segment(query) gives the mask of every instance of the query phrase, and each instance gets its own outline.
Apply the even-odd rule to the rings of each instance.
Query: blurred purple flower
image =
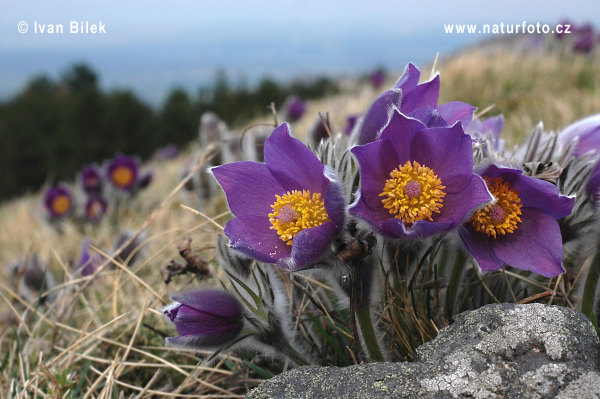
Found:
[[[85,238],[82,242],[81,246],[80,255],[79,259],[75,265],[75,269],[78,270],[81,275],[85,276],[93,274],[103,261],[103,257],[97,253],[93,253],[90,248],[91,242],[89,239]]]
[[[472,120],[465,132],[475,139],[481,138],[486,140],[489,134],[492,140],[493,149],[498,150],[500,146],[500,135],[505,123],[505,120],[503,114],[483,120],[479,119]]]
[[[153,154],[153,158],[157,160],[164,160],[176,158],[179,153],[179,150],[175,144],[170,144],[163,147],[158,148]]]
[[[560,229],[556,220],[571,214],[575,199],[561,195],[557,187],[551,183],[524,175],[521,170],[497,167],[491,164],[482,174],[496,200],[485,208],[475,212],[470,221],[459,228],[459,234],[466,247],[475,259],[483,272],[498,270],[505,264],[517,268],[534,272],[547,277],[553,277],[563,272],[562,261],[563,244]]]
[[[91,195],[87,200],[85,206],[85,213],[86,217],[90,222],[94,223],[98,223],[102,219],[105,214],[107,210],[108,204],[106,200],[102,197],[97,195]]]
[[[381,68],[379,68],[372,72],[370,76],[370,80],[372,85],[375,89],[379,89],[385,83],[386,75],[385,70]]]
[[[427,127],[434,127],[451,126],[460,121],[465,129],[472,120],[475,107],[462,102],[456,101],[438,105],[440,84],[439,75],[426,82],[419,84],[420,70],[412,64],[408,64],[403,74],[395,84],[393,88],[382,93],[372,104],[363,120],[359,131],[358,144],[365,144],[377,140],[384,128],[389,122],[395,108],[403,114],[409,116],[421,122]]]
[[[573,46],[573,48],[576,52],[580,52],[586,54],[590,54],[595,46],[595,37],[593,31],[588,33],[582,33],[576,41]]]
[[[197,348],[224,345],[233,340],[239,334],[243,327],[242,307],[236,298],[225,291],[209,290],[200,290],[172,296],[173,303],[163,309],[164,313],[175,326],[180,336],[176,337],[170,337],[166,339],[168,345]]]
[[[421,238],[452,229],[464,221],[475,210],[491,202],[492,198],[482,178],[473,174],[472,139],[464,133],[462,126],[428,128],[420,121],[407,117],[396,110],[388,123],[382,130],[380,139],[366,145],[353,147],[352,151],[360,163],[361,183],[360,195],[351,207],[350,212],[369,222],[379,233],[391,238]]]
[[[86,193],[91,194],[95,194],[99,193],[102,189],[103,179],[102,173],[99,167],[95,165],[86,165],[82,170],[80,174],[80,180],[83,188]]]
[[[567,19],[564,19],[559,21],[559,25],[563,26],[562,27],[559,33],[559,30],[556,30],[555,34],[557,38],[561,39],[567,35],[572,34],[574,30],[575,29],[576,29],[575,25],[571,21]],[[568,30],[570,33],[564,32]]]
[[[295,96],[291,96],[286,103],[286,109],[287,119],[291,122],[295,122],[301,118],[304,114],[306,110],[306,103]]]
[[[231,240],[231,247],[260,261],[274,263],[285,269],[296,270],[309,267],[326,254],[332,240],[340,231],[344,223],[344,203],[340,187],[332,172],[322,164],[309,148],[291,136],[288,125],[284,123],[274,130],[265,142],[264,151],[265,163],[249,162],[236,162],[212,168],[212,172],[226,194],[230,209],[236,218],[227,222],[225,233]]]
[[[64,184],[59,184],[58,186],[52,187],[46,190],[44,197],[44,204],[50,218],[53,219],[59,219],[67,216],[73,211],[73,197],[69,188]]]
[[[137,182],[139,170],[138,162],[133,158],[123,155],[118,155],[107,164],[107,175],[112,184],[117,188],[124,191],[129,191],[134,188]]]

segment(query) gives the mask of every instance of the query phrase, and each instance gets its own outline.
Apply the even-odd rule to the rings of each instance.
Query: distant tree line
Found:
[[[181,146],[196,138],[200,114],[206,111],[213,111],[229,124],[238,125],[269,111],[265,108],[272,102],[281,107],[286,97],[293,94],[307,100],[338,92],[337,83],[327,78],[281,84],[267,77],[251,88],[244,84],[232,85],[224,72],[218,72],[213,85],[199,89],[196,96],[190,96],[184,89],[173,89],[159,109],[153,109],[128,90],[103,91],[98,85],[98,75],[86,65],[73,65],[57,82],[45,76],[33,79],[18,95],[6,102],[0,104],[0,201],[38,188],[49,178],[53,180],[71,179],[84,164],[99,162],[120,152],[147,158],[158,148],[171,143]]]

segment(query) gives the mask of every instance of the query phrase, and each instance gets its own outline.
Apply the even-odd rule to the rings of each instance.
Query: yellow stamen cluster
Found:
[[[62,215],[66,214],[69,210],[71,205],[71,201],[69,197],[65,195],[58,195],[52,202],[52,209],[54,213],[58,215]]]
[[[520,219],[522,205],[518,194],[515,190],[511,188],[509,183],[504,181],[501,177],[495,178],[484,177],[489,190],[497,199],[494,203],[476,212],[471,219],[471,223],[477,231],[485,233],[490,237],[497,238],[498,233],[502,235],[513,233],[518,228],[518,224],[523,221]]]
[[[128,167],[124,166],[119,166],[113,170],[112,175],[112,179],[118,187],[124,187],[130,185],[133,180],[133,174],[132,170]]]
[[[383,198],[382,202],[385,208],[396,218],[407,224],[411,224],[417,221],[426,219],[432,221],[432,214],[439,213],[443,205],[443,199],[447,194],[443,191],[445,187],[433,170],[416,162],[407,161],[404,165],[393,170],[390,174],[390,178],[386,181],[382,192],[378,195]]]
[[[283,241],[288,245],[292,245],[292,241],[295,235],[308,228],[316,227],[330,220],[327,213],[320,193],[315,193],[311,194],[308,190],[294,190],[281,196],[276,195],[276,200],[271,207],[273,212],[268,214],[270,223],[272,224],[271,229],[276,230],[279,237]]]

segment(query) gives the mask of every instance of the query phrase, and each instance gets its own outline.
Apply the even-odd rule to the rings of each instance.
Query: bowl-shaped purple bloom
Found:
[[[306,103],[298,98],[294,96],[287,100],[286,108],[287,118],[290,122],[294,122],[300,119],[304,114],[306,110]]]
[[[180,336],[166,338],[167,344],[182,347],[208,347],[226,344],[234,339],[242,330],[244,323],[241,305],[235,297],[225,291],[211,290],[201,290],[178,294],[171,297],[174,302],[162,310],[164,313],[175,326]]]
[[[96,195],[91,195],[87,200],[85,206],[85,215],[88,220],[93,223],[98,223],[103,217],[106,213],[108,205],[107,201],[103,197]]]
[[[491,164],[482,174],[496,200],[487,207],[476,212],[469,221],[459,228],[459,234],[465,245],[483,272],[498,270],[505,264],[517,268],[534,272],[547,277],[553,277],[563,272],[562,261],[562,238],[557,219],[570,215],[575,199],[560,194],[556,186],[546,181],[523,175],[521,170],[497,167]]]
[[[378,89],[385,83],[386,75],[385,70],[381,69],[383,68],[378,68],[370,74],[370,79],[371,83],[374,88]]]
[[[102,173],[99,167],[95,165],[86,165],[82,170],[80,174],[80,178],[81,184],[85,192],[89,194],[96,194],[102,191],[103,178]]]
[[[107,176],[110,181],[118,190],[129,191],[133,189],[137,183],[139,170],[139,166],[136,159],[123,155],[118,155],[107,164]]]
[[[440,85],[439,75],[426,82],[419,84],[420,70],[412,64],[408,64],[403,74],[395,84],[393,88],[381,94],[373,103],[364,118],[358,134],[358,144],[365,144],[377,140],[381,134],[382,130],[387,126],[395,109],[406,115],[418,120],[428,127],[435,127],[450,126],[460,121],[465,129],[471,121],[476,107],[462,102],[456,101],[438,105]]]
[[[46,190],[44,197],[44,204],[50,218],[53,219],[59,219],[67,216],[73,211],[73,197],[68,187],[64,184],[59,184],[58,186],[52,187]]]
[[[465,134],[460,123],[450,127],[427,128],[422,122],[405,116],[396,110],[378,140],[368,144],[354,147],[352,151],[360,164],[361,182],[360,195],[351,207],[350,212],[367,221],[380,233],[390,238],[421,238],[454,228],[471,215],[473,211],[489,203],[492,199],[482,178],[473,174],[472,138]]]
[[[231,240],[231,247],[260,261],[274,263],[285,269],[296,270],[309,267],[326,254],[333,239],[342,229],[344,222],[344,203],[342,193],[332,171],[325,167],[309,148],[291,136],[288,125],[283,123],[265,140],[264,151],[265,163],[249,162],[236,162],[212,168],[212,172],[226,194],[230,209],[236,218],[228,221],[225,227],[225,233]]]

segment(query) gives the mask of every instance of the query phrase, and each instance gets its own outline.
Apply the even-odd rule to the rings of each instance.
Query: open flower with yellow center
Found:
[[[562,264],[562,238],[557,220],[570,214],[576,199],[562,195],[556,186],[548,182],[524,175],[521,170],[498,167],[492,164],[482,174],[496,200],[492,204],[474,213],[470,220],[459,229],[459,235],[483,272],[501,269],[504,264],[517,268],[534,272],[547,277],[553,277],[564,271]]]
[[[123,155],[118,155],[108,163],[106,170],[108,179],[109,179],[113,186],[120,190],[126,191],[130,191],[135,188],[135,187],[138,182],[139,167],[136,159]]]
[[[49,188],[44,195],[44,204],[48,214],[51,219],[59,219],[67,216],[73,211],[73,197],[68,187],[63,184],[57,185],[59,186]]]
[[[428,128],[419,120],[405,116],[395,109],[388,124],[383,128],[379,140],[351,149],[360,164],[361,182],[360,194],[349,211],[369,223],[381,234],[393,238],[421,238],[456,227],[465,220],[476,210],[491,202],[492,198],[482,178],[473,174],[472,139],[462,130],[462,125],[458,123],[451,127],[440,127]]]
[[[231,247],[242,253],[261,261],[274,263],[285,269],[296,270],[309,267],[326,255],[333,239],[342,229],[344,222],[344,202],[340,187],[332,172],[321,163],[311,150],[291,135],[287,124],[282,124],[264,141],[264,163],[246,161],[231,163],[210,169],[226,194],[229,206],[235,218],[227,222],[224,233],[231,239]]]

